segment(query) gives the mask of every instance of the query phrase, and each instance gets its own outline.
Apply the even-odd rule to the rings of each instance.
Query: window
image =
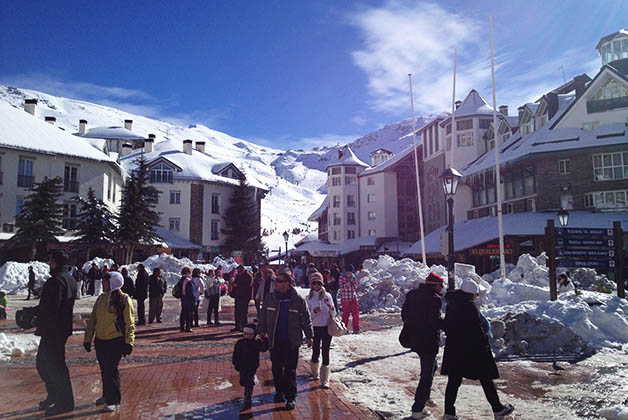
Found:
[[[507,203],[506,205],[506,209],[505,213],[508,214],[513,213],[513,203]]]
[[[615,180],[628,179],[628,152],[610,153],[593,155],[594,177],[595,181]]]
[[[491,206],[489,209],[489,212],[491,216],[496,216],[497,214],[497,208],[495,206]]]
[[[458,131],[465,130],[469,130],[473,128],[473,120],[471,119],[467,119],[469,120],[460,120],[456,121],[456,126]]]
[[[332,186],[338,186],[342,185],[341,181],[341,177],[332,177]]]
[[[473,146],[474,142],[473,141],[473,135],[472,131],[467,133],[459,134],[457,136],[457,147]]]
[[[22,211],[23,203],[23,197],[18,197],[20,196],[16,197],[16,215],[17,215]]]
[[[331,169],[331,174],[333,175],[337,175],[341,174],[341,167],[334,167],[332,168]]]
[[[376,230],[374,229],[369,229],[368,232],[368,236],[372,237],[376,237]]]
[[[347,195],[347,206],[350,207],[355,207],[355,203],[354,196],[352,195]]]
[[[150,179],[151,183],[173,183],[173,172],[172,168],[162,163],[156,165],[151,168],[151,172]]]
[[[211,223],[211,227],[210,238],[212,241],[219,240],[219,220],[212,220]]]
[[[375,185],[375,178],[373,177],[367,177],[367,185]]]
[[[78,176],[78,169],[76,166],[72,166],[66,165],[64,171],[64,192],[78,193],[79,189]]]
[[[347,239],[355,239],[355,231],[353,230],[348,230],[347,233]]]
[[[518,178],[514,180],[514,197],[524,197],[523,180],[522,178]]]
[[[334,240],[338,240],[338,235],[339,237],[338,233],[339,231],[334,230],[333,233],[333,238]]]
[[[526,210],[530,212],[532,212],[536,211],[535,200],[536,199],[528,199],[526,202]]]
[[[345,185],[355,185],[357,182],[357,177],[353,176],[346,176],[345,179]]]
[[[568,210],[572,210],[573,208],[573,195],[569,194],[565,194],[567,195],[561,195],[560,198],[561,208]]]
[[[482,129],[489,129],[490,126],[493,121],[492,119],[480,119],[479,122],[479,128]]]
[[[172,231],[179,231],[180,229],[180,218],[169,218],[169,230]]]
[[[212,195],[211,210],[212,214],[220,214],[220,194],[213,193]]]
[[[347,213],[347,225],[355,225],[355,213],[351,212]]]
[[[375,203],[375,194],[368,194],[367,197],[367,202],[370,203]]]
[[[2,156],[0,156],[0,185],[4,184],[3,183],[2,174],[3,174],[1,170],[2,168]]]
[[[523,178],[524,187],[524,194],[527,195],[531,195],[535,193],[535,180],[534,175],[528,175]]]
[[[372,211],[369,211],[368,214],[368,220],[375,220],[376,218],[376,212]]]
[[[75,230],[78,220],[77,211],[77,205],[74,203],[63,203],[63,214],[62,225],[63,229],[70,230]]]
[[[345,170],[345,174],[356,174],[357,172],[356,167],[346,167]]]
[[[593,193],[588,193],[584,195],[584,206],[585,208],[589,208],[594,207]]]
[[[625,210],[627,207],[628,190],[622,190],[620,191],[612,191],[596,192],[585,194],[585,207],[594,207],[597,209],[616,209]]]
[[[452,125],[450,121],[447,125],[446,123],[445,130],[446,128],[446,134],[451,134],[452,130]]]
[[[333,207],[335,208],[339,208],[341,203],[340,200],[340,196],[338,195],[334,195],[333,198]]]
[[[566,159],[568,160],[559,160],[558,162],[559,170],[559,174],[562,175],[566,174],[570,174],[570,160]]]
[[[600,126],[600,122],[598,121],[593,121],[591,122],[584,122],[582,125],[582,130],[588,131],[596,129]]]
[[[341,224],[341,218],[339,213],[334,213],[333,216],[333,225],[335,225],[336,226]]]
[[[170,191],[170,204],[180,204],[181,191]]]
[[[18,187],[29,188],[34,185],[33,166],[33,160],[20,158],[18,164]]]

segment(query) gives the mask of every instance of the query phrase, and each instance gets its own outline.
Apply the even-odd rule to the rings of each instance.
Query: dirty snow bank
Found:
[[[3,264],[0,268],[0,290],[4,290],[8,294],[12,295],[27,290],[28,280],[28,267],[32,266],[35,273],[36,288],[43,283],[46,279],[50,277],[49,272],[49,264],[37,261],[33,261],[28,263],[22,263],[10,261]]]
[[[32,334],[12,334],[0,333],[0,360],[8,360],[12,357],[20,357],[26,353],[35,351],[38,347],[40,338]]]

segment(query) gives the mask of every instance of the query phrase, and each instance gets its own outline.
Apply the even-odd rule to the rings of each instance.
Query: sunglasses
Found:
[[[312,282],[312,286],[317,285],[321,286],[324,284],[320,282]]]
[[[279,278],[275,279],[275,283],[286,283],[290,281],[286,279],[282,279]]]

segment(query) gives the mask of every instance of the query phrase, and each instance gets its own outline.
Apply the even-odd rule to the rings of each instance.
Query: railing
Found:
[[[150,177],[150,182],[153,183],[168,183],[172,184],[173,182],[173,174],[171,173],[159,173],[151,172]]]
[[[599,100],[591,101],[587,102],[587,112],[590,113],[604,112],[605,111],[620,108],[628,107],[628,96],[623,97],[614,98]]]
[[[78,193],[79,191],[79,183],[78,181],[74,181],[64,180],[64,192],[74,193]]]
[[[20,175],[18,175],[18,179],[17,186],[20,187],[29,188],[33,187],[34,183],[34,176]]]

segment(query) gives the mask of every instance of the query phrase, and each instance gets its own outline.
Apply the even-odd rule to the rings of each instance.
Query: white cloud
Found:
[[[353,117],[352,116],[351,121],[355,124],[361,126],[365,125],[367,121],[368,120],[364,117],[360,115],[357,115]]]
[[[271,138],[261,137],[253,137],[249,138],[249,141],[263,146],[275,148],[284,148],[308,150],[312,149],[316,147],[333,146],[338,144],[343,145],[351,142],[362,136],[362,134],[352,134],[348,135],[334,134],[324,134],[320,136],[316,136],[297,138],[293,136],[288,136],[284,135]]]

